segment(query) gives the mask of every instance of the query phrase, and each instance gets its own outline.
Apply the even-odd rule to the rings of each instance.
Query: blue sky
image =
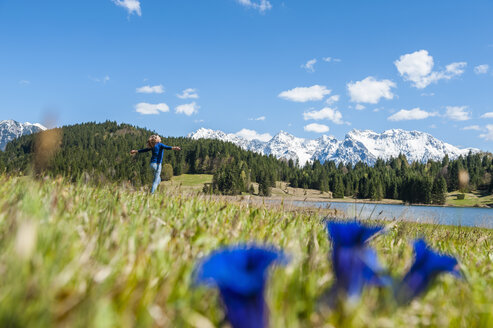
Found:
[[[341,138],[352,129],[369,129],[379,132],[393,128],[425,131],[451,144],[493,151],[493,1],[417,1],[241,0],[83,0],[78,1],[0,0],[0,119],[14,119],[18,121],[41,121],[47,113],[56,114],[58,126],[89,121],[116,120],[152,129],[165,136],[181,136],[203,127],[265,139],[283,130],[300,137],[313,138],[326,134]]]

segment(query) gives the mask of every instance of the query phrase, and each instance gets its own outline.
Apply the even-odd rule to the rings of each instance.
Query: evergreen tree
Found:
[[[344,191],[345,191],[342,177],[340,175],[336,175],[335,178],[334,188],[333,193],[333,197],[336,198],[344,198]]]
[[[438,177],[434,180],[433,184],[431,196],[431,202],[434,204],[442,205],[446,203],[446,194],[447,190],[446,181],[443,177]]]
[[[460,160],[453,161],[449,166],[450,168],[449,173],[448,188],[449,191],[453,191],[458,190],[460,185],[459,180],[459,174],[463,167],[461,162],[461,158],[458,159]]]

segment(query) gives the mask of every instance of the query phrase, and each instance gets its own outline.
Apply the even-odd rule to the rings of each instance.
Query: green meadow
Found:
[[[331,310],[325,305],[324,294],[334,281],[329,256],[331,249],[321,214],[314,211],[286,211],[281,207],[267,207],[239,202],[228,202],[224,198],[207,196],[194,189],[180,189],[177,185],[191,183],[186,176],[178,183],[162,185],[153,197],[143,191],[120,185],[90,186],[80,182],[70,183],[63,179],[40,179],[0,176],[0,327],[227,327],[216,289],[193,286],[193,269],[198,259],[221,246],[242,242],[273,245],[285,251],[292,259],[287,266],[274,268],[271,272],[266,293],[271,312],[270,327],[493,327],[493,232],[485,229],[401,223],[388,223],[388,232],[371,241],[382,263],[395,278],[402,276],[413,260],[411,241],[423,236],[433,248],[458,258],[465,279],[459,280],[445,274],[439,278],[426,295],[403,307],[396,307],[388,290],[367,289],[358,303]]]

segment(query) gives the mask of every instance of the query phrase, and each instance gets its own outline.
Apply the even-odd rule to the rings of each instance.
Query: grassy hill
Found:
[[[28,177],[0,177],[0,327],[209,327],[220,326],[223,316],[216,290],[192,287],[191,274],[197,260],[222,245],[253,241],[275,245],[291,256],[290,265],[273,270],[266,295],[271,311],[271,327],[448,327],[487,327],[493,325],[493,269],[491,262],[493,231],[484,229],[399,223],[393,226],[388,233],[372,241],[384,266],[394,275],[401,275],[412,260],[411,240],[423,236],[435,249],[458,257],[465,277],[463,281],[447,276],[442,276],[426,296],[405,307],[396,308],[385,293],[373,288],[365,292],[360,302],[345,311],[331,311],[320,305],[319,298],[334,282],[328,255],[331,249],[321,217],[315,213],[298,213],[239,203],[230,203],[193,192],[177,193],[171,188],[162,188],[153,197],[129,187],[108,184],[100,187],[92,187],[81,182],[70,183],[64,179],[34,180]]]
[[[129,150],[146,148],[147,138],[155,132],[129,125],[108,121],[103,123],[90,122],[63,127],[36,134],[23,136],[8,143],[5,152],[0,152],[0,172],[27,174],[33,172],[54,177],[60,175],[75,181],[80,179],[97,184],[117,182],[131,183],[134,187],[144,185],[153,180],[149,164],[150,153],[145,153],[130,157]],[[217,140],[194,140],[183,137],[169,137],[162,140],[166,145],[180,146],[183,151],[164,151],[163,163],[171,165],[174,175],[191,174],[212,174],[220,168],[231,163],[239,163],[243,166],[249,165],[249,176],[253,181],[261,170],[279,180],[280,172],[288,170],[287,164],[271,156],[265,156],[244,150],[234,144]]]

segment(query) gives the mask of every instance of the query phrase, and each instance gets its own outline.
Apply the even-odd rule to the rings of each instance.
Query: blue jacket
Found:
[[[159,164],[162,163],[164,149],[170,150],[173,148],[170,146],[168,146],[161,143],[157,143],[153,148],[146,148],[138,150],[139,153],[145,152],[152,151],[152,155],[150,163],[155,163]]]

